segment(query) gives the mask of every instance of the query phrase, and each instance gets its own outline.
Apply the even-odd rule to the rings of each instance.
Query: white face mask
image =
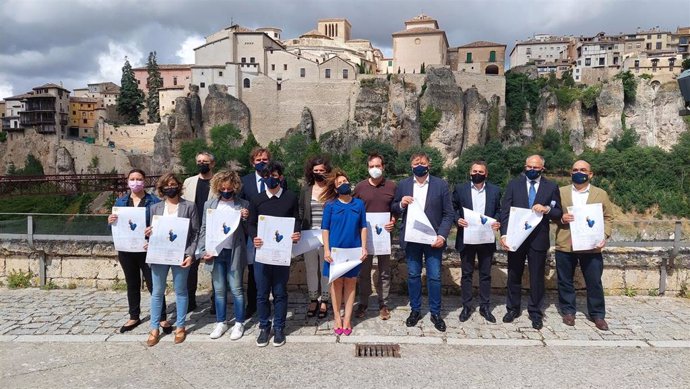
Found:
[[[368,170],[369,175],[374,179],[377,179],[382,176],[382,170],[378,168],[375,167]]]

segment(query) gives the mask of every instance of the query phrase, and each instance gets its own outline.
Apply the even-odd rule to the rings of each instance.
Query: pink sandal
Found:
[[[350,336],[352,332],[352,329],[350,328],[344,328],[343,330],[342,328],[342,333],[346,336]]]
[[[338,336],[343,334],[344,330],[343,328],[335,328],[334,331],[335,335],[339,335]]]

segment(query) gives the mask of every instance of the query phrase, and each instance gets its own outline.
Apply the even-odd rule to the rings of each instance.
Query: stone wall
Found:
[[[111,124],[100,122],[97,127],[98,135],[97,144],[104,146],[108,146],[109,141],[114,141],[116,149],[120,149],[139,154],[152,154],[154,147],[153,138],[160,123],[152,123],[141,125],[121,125],[116,127]]]
[[[118,281],[123,282],[124,276],[119,265],[112,243],[104,242],[36,242],[36,248],[45,252],[47,280],[61,287],[71,284],[85,287],[108,288]],[[613,294],[622,293],[626,288],[633,289],[642,294],[659,288],[662,260],[669,259],[670,251],[664,248],[608,248],[605,252],[605,266],[603,278],[604,288]],[[1,241],[0,246],[0,281],[7,283],[7,277],[11,271],[31,271],[37,275],[39,271],[39,254],[31,249],[25,241]],[[666,294],[673,295],[690,284],[690,249],[685,248],[674,260],[674,267],[668,270],[666,280]],[[456,251],[450,249],[445,252],[442,273],[442,286],[445,294],[460,294],[460,259]],[[392,290],[396,293],[406,293],[406,266],[399,248],[394,247],[394,256],[397,260],[392,261]],[[492,285],[496,292],[504,293],[507,273],[507,259],[505,253],[499,251],[495,257],[492,273]],[[307,290],[304,261],[299,258],[293,262],[289,286],[291,290]],[[554,257],[551,252],[547,263],[546,276],[546,288],[552,290],[556,289],[556,274]],[[202,288],[210,288],[210,279],[208,271],[200,270],[200,282]],[[576,280],[576,287],[584,290],[584,283],[578,270]],[[528,286],[528,275],[526,270],[523,285]]]

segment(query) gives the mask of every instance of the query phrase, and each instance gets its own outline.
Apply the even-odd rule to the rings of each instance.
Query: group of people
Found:
[[[575,219],[567,209],[574,205],[603,203],[606,237],[610,236],[611,206],[606,192],[590,184],[593,174],[588,162],[578,160],[572,167],[572,184],[561,187],[543,177],[545,161],[539,154],[527,158],[524,172],[510,182],[502,196],[500,188],[488,181],[489,171],[485,161],[475,161],[471,165],[467,182],[457,184],[452,192],[444,179],[430,175],[431,159],[424,153],[414,153],[410,160],[411,175],[397,184],[385,176],[385,161],[382,155],[373,153],[367,159],[369,177],[353,186],[346,172],[333,166],[327,156],[316,156],[305,162],[304,183],[299,195],[289,190],[281,163],[272,160],[268,149],[256,147],[248,158],[255,171],[240,178],[235,171],[222,170],[214,174],[215,160],[212,154],[203,151],[195,157],[199,173],[182,182],[173,172],[162,175],[156,185],[157,197],[144,191],[145,172],[134,168],[126,177],[131,191],[116,200],[116,207],[146,207],[147,237],[152,233],[151,221],[154,215],[175,215],[189,220],[185,254],[179,265],[146,264],[146,246],[139,252],[117,252],[126,279],[130,319],[121,327],[120,332],[130,331],[141,323],[140,294],[142,277],[151,295],[151,320],[147,344],[152,347],[160,341],[160,330],[167,334],[174,332],[175,344],[185,341],[185,316],[197,308],[196,293],[200,265],[209,270],[212,278],[211,311],[217,322],[209,337],[217,339],[230,329],[226,307],[228,290],[233,298],[234,320],[230,340],[243,337],[245,320],[258,313],[259,332],[256,346],[265,347],[271,339],[274,346],[284,345],[290,267],[254,261],[256,252],[264,243],[258,232],[259,216],[295,218],[291,240],[298,243],[304,230],[321,229],[323,246],[304,254],[309,301],[306,316],[324,319],[333,311],[334,334],[347,336],[352,333],[352,319],[366,317],[372,290],[373,249],[367,246],[367,212],[388,213],[391,219],[382,227],[390,233],[400,219],[399,239],[407,267],[407,283],[411,312],[405,322],[408,327],[415,326],[422,318],[422,267],[426,268],[430,318],[436,331],[446,331],[446,325],[441,313],[441,274],[443,254],[453,224],[458,229],[455,247],[462,260],[462,310],[458,320],[466,322],[474,312],[472,280],[476,262],[479,273],[479,313],[487,322],[496,323],[490,307],[491,269],[496,243],[463,244],[463,231],[469,226],[462,209],[468,209],[496,220],[490,228],[501,233],[499,244],[508,251],[507,311],[502,320],[508,324],[520,316],[522,279],[526,261],[530,273],[529,317],[535,329],[542,329],[545,263],[549,246],[549,223],[556,224],[556,258],[560,309],[564,324],[572,326],[575,321],[574,271],[579,262],[586,283],[588,315],[599,330],[607,330],[602,282],[603,263],[601,251],[607,239],[589,251],[572,251],[569,224]],[[229,240],[209,253],[205,246],[208,209],[233,209],[241,215],[239,225]],[[545,216],[520,246],[509,251],[506,240],[511,207],[527,208]],[[389,296],[391,274],[390,255],[376,255],[378,264],[374,283],[378,300],[378,315],[381,320],[390,320]],[[407,219],[411,206],[423,210],[437,237],[426,244],[406,240]],[[358,266],[328,283],[334,248],[362,250]],[[165,288],[167,276],[171,270],[176,299],[176,321],[174,327],[166,320]],[[117,214],[108,217],[109,224],[117,222]],[[248,272],[246,289],[243,284],[244,271]],[[358,285],[360,298],[355,309]]]

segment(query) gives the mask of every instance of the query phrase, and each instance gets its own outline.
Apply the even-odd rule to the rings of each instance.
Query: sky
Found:
[[[47,82],[60,83],[67,89],[84,88],[89,83],[112,81],[119,85],[125,57],[135,66],[144,66],[149,52],[156,51],[159,64],[193,63],[193,49],[203,43],[203,38],[234,23],[250,28],[281,27],[283,39],[293,38],[315,28],[318,18],[346,17],[352,25],[352,38],[368,39],[387,56],[392,56],[392,33],[404,29],[404,21],[422,13],[437,19],[441,29],[445,30],[450,46],[459,46],[479,39],[507,44],[507,57],[516,40],[526,39],[536,33],[590,35],[603,31],[612,34],[656,27],[675,32],[676,27],[690,25],[690,2],[686,0],[378,0],[242,0],[0,0],[0,98],[23,93]]]

